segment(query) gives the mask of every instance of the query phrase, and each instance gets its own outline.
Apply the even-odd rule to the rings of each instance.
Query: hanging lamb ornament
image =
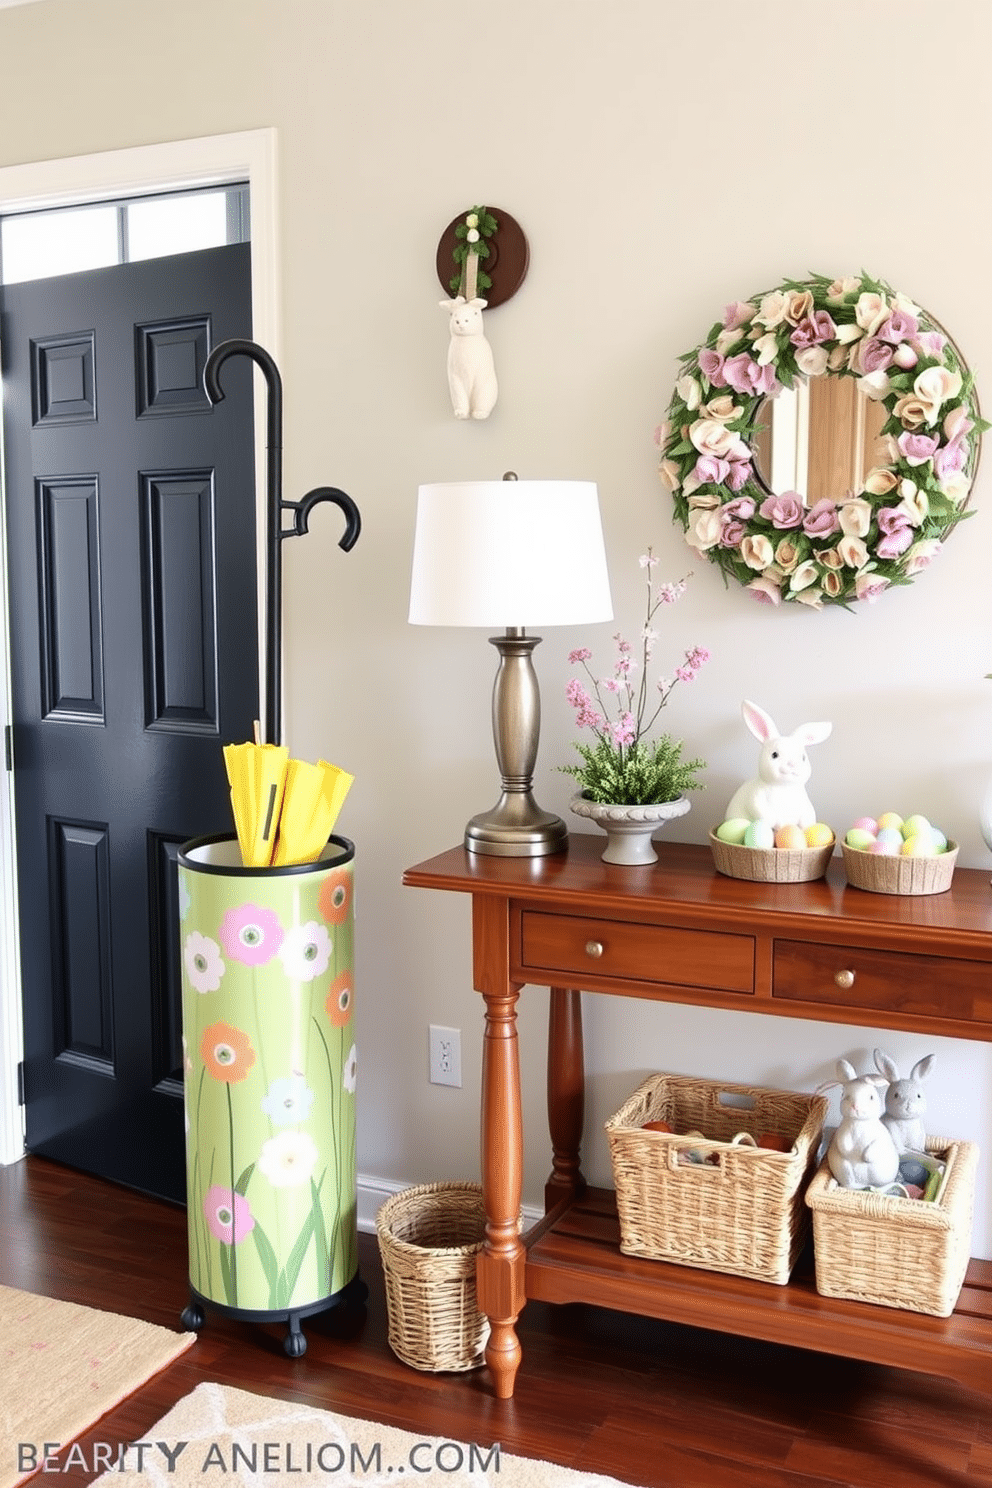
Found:
[[[525,277],[528,260],[527,242],[516,222],[503,211],[478,205],[450,223],[438,246],[437,267],[439,280],[454,296],[439,303],[449,316],[448,383],[455,418],[481,420],[488,417],[497,401],[498,386],[492,349],[486,336],[482,311],[495,307],[511,297]]]

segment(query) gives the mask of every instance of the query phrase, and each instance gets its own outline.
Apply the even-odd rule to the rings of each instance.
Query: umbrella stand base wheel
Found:
[[[236,1308],[207,1299],[190,1286],[190,1300],[179,1319],[186,1331],[198,1331],[206,1324],[206,1312],[208,1308],[224,1317],[239,1321],[262,1323],[286,1322],[289,1330],[283,1341],[283,1350],[289,1358],[300,1358],[307,1352],[307,1342],[300,1325],[301,1320],[337,1308],[351,1306],[364,1306],[368,1296],[368,1287],[357,1273],[339,1292],[297,1309],[271,1311]]]

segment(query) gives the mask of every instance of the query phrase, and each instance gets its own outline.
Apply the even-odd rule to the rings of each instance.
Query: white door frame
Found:
[[[0,214],[248,179],[250,191],[253,338],[279,361],[279,294],[276,159],[276,130],[263,129],[0,168]],[[22,1000],[19,955],[13,777],[0,758],[0,1165],[14,1161],[24,1154],[23,1112],[18,1102],[17,1067],[23,1056]],[[255,378],[255,448],[259,618],[259,675],[264,697],[264,649],[262,642],[265,540],[265,447],[264,386],[260,375]],[[2,472],[0,463],[0,695],[0,733],[10,718],[11,689],[6,548]]]

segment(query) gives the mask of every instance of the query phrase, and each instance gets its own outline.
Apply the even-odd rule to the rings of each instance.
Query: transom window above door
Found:
[[[247,241],[250,237],[248,187],[246,182],[219,187],[10,215],[0,219],[0,283],[10,284]]]

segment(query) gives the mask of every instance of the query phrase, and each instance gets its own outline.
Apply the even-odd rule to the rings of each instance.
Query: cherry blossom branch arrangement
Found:
[[[639,662],[632,646],[619,632],[615,637],[616,657],[612,674],[598,679],[589,666],[593,652],[584,646],[569,653],[569,662],[582,668],[591,683],[591,693],[577,676],[568,682],[565,695],[575,711],[577,727],[590,730],[596,743],[575,743],[582,763],[558,767],[578,781],[583,795],[593,801],[611,804],[651,804],[674,800],[689,791],[703,788],[696,778],[705,761],[682,759],[683,742],[666,733],[649,744],[646,739],[678,683],[691,682],[710,654],[699,646],[685,652],[684,659],[671,676],[659,676],[652,691],[648,681],[649,664],[659,635],[653,624],[660,608],[676,603],[684,594],[690,574],[675,584],[667,583],[655,587],[653,571],[659,561],[650,549],[638,560],[646,575],[645,621],[640,634],[641,650]]]
[[[832,280],[818,274],[729,306],[702,346],[684,355],[666,420],[657,432],[661,478],[670,491],[689,546],[764,603],[798,602],[815,609],[874,599],[891,585],[907,584],[931,562],[964,512],[978,458],[979,435],[991,426],[980,417],[973,379],[948,336],[918,306],[884,282],[865,275]],[[796,491],[773,495],[754,471],[752,443],[764,400],[795,384],[831,373],[854,378],[867,397],[884,405],[883,439],[888,462],[868,470],[861,487],[806,506]]]

